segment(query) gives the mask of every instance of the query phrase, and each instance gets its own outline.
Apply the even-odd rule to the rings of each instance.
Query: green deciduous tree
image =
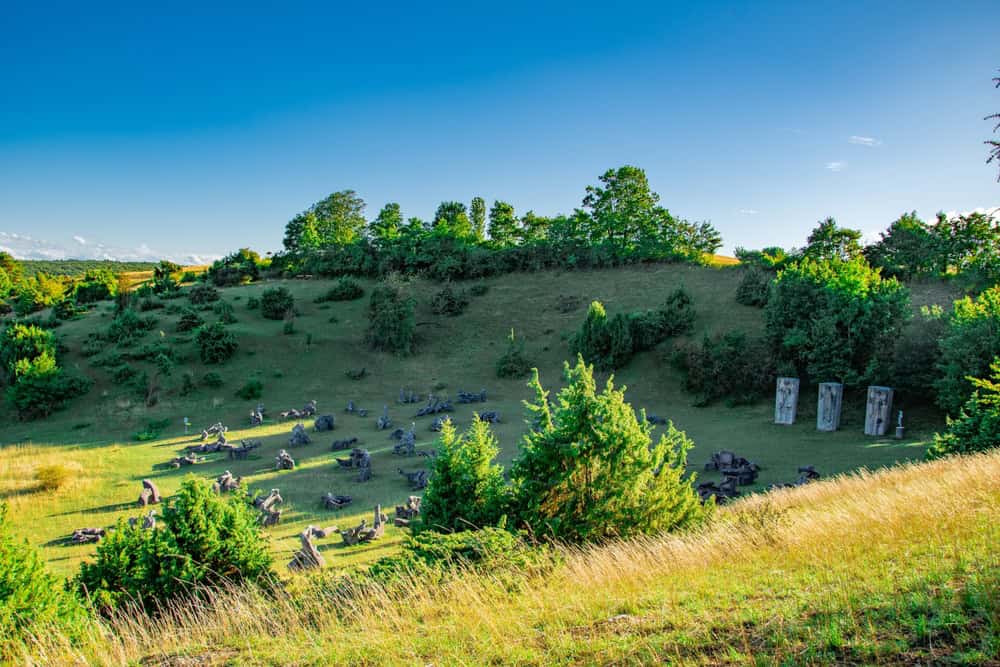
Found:
[[[433,221],[433,229],[436,234],[461,238],[470,238],[473,234],[472,225],[464,203],[453,201],[445,201],[438,206]]]
[[[434,530],[458,531],[476,527],[495,525],[500,521],[506,509],[507,489],[501,466],[492,463],[500,451],[488,423],[475,418],[465,434],[458,434],[450,420],[444,422],[436,448],[437,455],[434,459],[431,477],[423,497],[422,508],[422,525]]]
[[[489,215],[489,236],[492,243],[498,247],[508,247],[516,244],[518,237],[518,222],[513,205],[507,202],[496,200],[490,210]]]
[[[837,260],[848,261],[861,256],[863,251],[860,243],[861,231],[839,227],[834,218],[828,217],[817,225],[807,238],[807,244],[802,252],[803,256],[815,260]]]
[[[865,248],[864,253],[871,265],[882,270],[884,275],[905,280],[930,275],[936,271],[935,260],[936,244],[929,226],[917,216],[916,211],[902,215],[890,225],[888,229],[880,234],[880,239],[875,243]]]
[[[666,433],[654,444],[650,427],[625,400],[624,389],[616,389],[610,379],[602,392],[597,392],[592,369],[579,357],[575,367],[564,366],[568,384],[550,405],[548,392],[543,389],[536,372],[531,384],[535,392],[535,401],[526,404],[537,420],[536,427],[523,437],[522,450],[511,471],[516,516],[537,535],[578,542],[655,533],[689,526],[701,520],[709,510],[702,506],[694,489],[693,478],[685,475],[686,456],[693,443],[670,423]]]
[[[909,291],[894,279],[885,279],[861,258],[845,261],[840,259],[816,260],[807,257],[780,272],[771,289],[765,312],[767,333],[777,360],[793,365],[799,374],[813,381],[839,381],[853,386],[886,381],[891,373],[894,344],[909,314]]]
[[[952,313],[948,319],[947,330],[940,342],[941,355],[939,366],[941,377],[935,384],[938,405],[954,415],[967,401],[973,390],[973,384],[969,377],[986,378],[991,363],[1000,353],[1000,287],[993,287],[975,298],[967,297],[955,302]]]
[[[379,212],[377,216],[369,226],[369,235],[378,243],[383,243],[390,242],[399,237],[403,224],[403,219],[400,204],[393,202],[386,204]]]
[[[295,216],[286,226],[284,242],[285,250],[298,251],[348,244],[362,237],[366,224],[364,215],[365,203],[354,190],[344,190],[333,193],[324,199],[314,204],[306,211]]]
[[[486,225],[486,207],[484,199],[477,196],[472,199],[470,207],[470,219],[473,237],[479,242],[485,241]]]

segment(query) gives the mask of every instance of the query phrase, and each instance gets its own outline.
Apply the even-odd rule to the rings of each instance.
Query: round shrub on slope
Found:
[[[234,355],[239,346],[236,336],[220,322],[216,322],[197,328],[196,339],[202,361],[207,364],[223,363]]]

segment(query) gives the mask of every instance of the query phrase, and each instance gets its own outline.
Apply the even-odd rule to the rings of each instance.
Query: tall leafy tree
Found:
[[[670,214],[658,206],[659,195],[651,190],[644,169],[627,165],[616,169],[610,169],[599,177],[601,186],[587,186],[582,206],[589,211],[593,223],[589,240],[594,243],[607,242],[624,252],[642,240],[655,238],[666,221],[664,217]]]
[[[296,251],[348,244],[362,237],[366,224],[366,220],[364,215],[365,203],[354,190],[343,190],[332,194],[315,204],[306,211],[295,216],[286,226],[284,245],[287,251]]]
[[[884,274],[905,280],[934,273],[935,242],[931,231],[926,223],[914,211],[902,215],[890,225],[888,229],[880,234],[880,239],[875,243],[865,248],[864,253],[871,265],[882,269]]]
[[[991,362],[1000,355],[1000,285],[983,292],[974,298],[968,296],[955,302],[949,318],[947,331],[940,341],[941,356],[939,366],[941,376],[935,384],[938,405],[955,415],[971,394],[974,388],[970,377],[982,378],[987,376]]]
[[[499,452],[499,447],[488,423],[475,418],[465,434],[458,434],[449,419],[443,424],[437,447],[438,453],[433,462],[433,473],[423,496],[422,509],[422,522],[426,527],[436,530],[461,531],[469,528],[493,525],[499,522],[505,510],[507,491],[502,468],[493,462]]]
[[[480,242],[485,240],[486,226],[486,205],[484,199],[477,196],[472,199],[470,207],[470,213],[472,232],[475,239]]]
[[[568,383],[551,404],[536,371],[530,385],[535,390],[535,401],[526,404],[536,420],[536,427],[523,438],[521,454],[512,468],[513,491],[519,519],[535,533],[574,542],[580,542],[655,533],[688,526],[702,520],[708,510],[702,506],[693,487],[694,478],[685,475],[686,456],[693,443],[670,423],[666,432],[655,444],[644,415],[639,416],[625,398],[624,389],[616,389],[611,379],[599,394],[590,368],[579,358],[575,367],[564,365]]]
[[[447,201],[441,203],[436,210],[433,225],[435,232],[439,234],[459,238],[470,238],[473,233],[471,222],[465,205],[461,202]]]
[[[529,210],[520,220],[519,237],[522,244],[528,244],[544,240],[548,237],[548,232],[551,221],[548,217],[540,216]]]
[[[861,256],[863,251],[860,241],[861,231],[839,227],[834,218],[828,217],[817,225],[807,238],[807,244],[803,251],[804,256],[816,260],[829,260],[836,259],[847,261]]]
[[[838,259],[816,260],[806,257],[781,271],[773,282],[765,309],[767,333],[777,360],[793,365],[800,375],[809,377],[811,381],[838,381],[853,386],[886,381],[892,366],[892,350],[910,313],[908,290],[894,278],[884,278],[862,258],[845,261]]]
[[[496,200],[489,212],[489,236],[494,245],[501,247],[516,245],[518,236],[518,222],[513,205],[504,201]]]
[[[380,211],[375,219],[371,223],[369,227],[369,233],[376,241],[383,242],[394,240],[399,237],[403,223],[403,219],[399,203],[392,202],[386,204]]]

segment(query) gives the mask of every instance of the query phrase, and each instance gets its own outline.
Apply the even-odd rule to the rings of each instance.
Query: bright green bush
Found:
[[[6,397],[21,419],[27,420],[45,417],[64,406],[71,399],[84,394],[92,387],[92,381],[88,378],[67,373],[57,366],[55,359],[50,352],[44,352],[33,359],[21,359],[15,367],[16,382],[7,388]]]
[[[73,295],[76,302],[81,304],[92,303],[109,299],[116,296],[118,289],[118,279],[113,272],[107,269],[92,269],[85,272],[84,276],[73,285]]]
[[[909,291],[894,279],[885,279],[862,258],[847,260],[816,260],[805,258],[781,271],[774,282],[765,311],[767,333],[776,361],[794,367],[797,375],[811,382],[837,381],[853,387],[886,382],[891,374],[894,345],[909,314]]]
[[[940,342],[940,354],[939,368],[941,376],[934,385],[939,405],[952,414],[956,414],[972,394],[973,384],[969,377],[979,378],[986,377],[992,362],[1000,353],[1000,285],[985,291],[975,298],[967,297],[954,303],[953,311],[948,319],[947,330]]]
[[[693,445],[686,435],[669,424],[666,433],[654,444],[649,423],[640,422],[634,409],[625,401],[624,390],[617,390],[609,379],[604,391],[598,394],[591,367],[579,358],[575,367],[564,365],[568,384],[551,403],[536,374],[531,382],[536,399],[527,405],[537,423],[523,438],[521,452],[511,470],[514,516],[535,534],[575,542],[582,542],[657,533],[694,525],[705,518],[711,507],[702,506],[693,485],[694,479],[685,472],[687,453]]]
[[[496,525],[505,513],[508,495],[502,468],[493,462],[500,450],[488,423],[475,419],[465,434],[459,435],[449,419],[443,424],[436,448],[437,456],[433,459],[432,474],[423,496],[421,520],[422,525],[437,531],[459,531],[477,527]]]
[[[275,287],[264,291],[261,296],[260,304],[262,314],[266,319],[277,320],[285,319],[286,315],[294,310],[294,298],[291,292],[287,288],[281,287]]]
[[[7,663],[14,648],[21,643],[30,641],[31,636],[51,631],[64,633],[71,638],[86,622],[85,612],[72,595],[67,594],[58,579],[47,572],[36,550],[24,540],[14,536],[7,519],[7,506],[0,501],[0,662]]]
[[[995,359],[991,366],[991,378],[970,379],[975,389],[956,418],[948,418],[945,433],[935,434],[934,443],[929,447],[926,455],[928,459],[940,458],[947,455],[980,452],[1000,446],[1000,359]]]
[[[205,364],[216,364],[225,362],[235,354],[239,346],[236,336],[221,323],[217,322],[199,327],[196,331],[196,343],[199,349],[200,357]]]
[[[94,560],[83,563],[73,585],[80,595],[91,600],[100,611],[110,611],[129,603],[138,605],[150,611],[173,599],[198,594],[197,587],[237,582],[264,582],[271,577],[271,555],[245,493],[237,492],[223,497],[214,493],[207,481],[188,476],[182,483],[176,495],[167,502],[157,530],[144,530],[139,526],[129,526],[124,520],[98,545]]]
[[[51,331],[43,329],[35,325],[20,323],[13,323],[5,328],[0,338],[0,374],[8,382],[12,382],[16,379],[15,370],[18,362],[25,359],[33,359],[43,353],[55,354],[55,338]]]

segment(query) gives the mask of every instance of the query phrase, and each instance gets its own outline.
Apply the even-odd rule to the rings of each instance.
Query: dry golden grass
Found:
[[[250,589],[223,590],[205,603],[173,608],[166,617],[155,621],[131,613],[92,629],[92,635],[77,646],[58,636],[41,636],[24,661],[33,664],[313,664],[462,665],[503,664],[643,664],[660,660],[677,664],[929,663],[955,659],[972,664],[996,664],[1000,651],[997,615],[1000,596],[1000,476],[986,473],[1000,465],[1000,452],[843,476],[804,487],[753,496],[721,509],[716,520],[701,532],[629,541],[588,548],[564,549],[564,562],[549,573],[527,573],[517,591],[487,576],[463,575],[438,589],[419,582],[345,602],[323,588],[270,599]]]

